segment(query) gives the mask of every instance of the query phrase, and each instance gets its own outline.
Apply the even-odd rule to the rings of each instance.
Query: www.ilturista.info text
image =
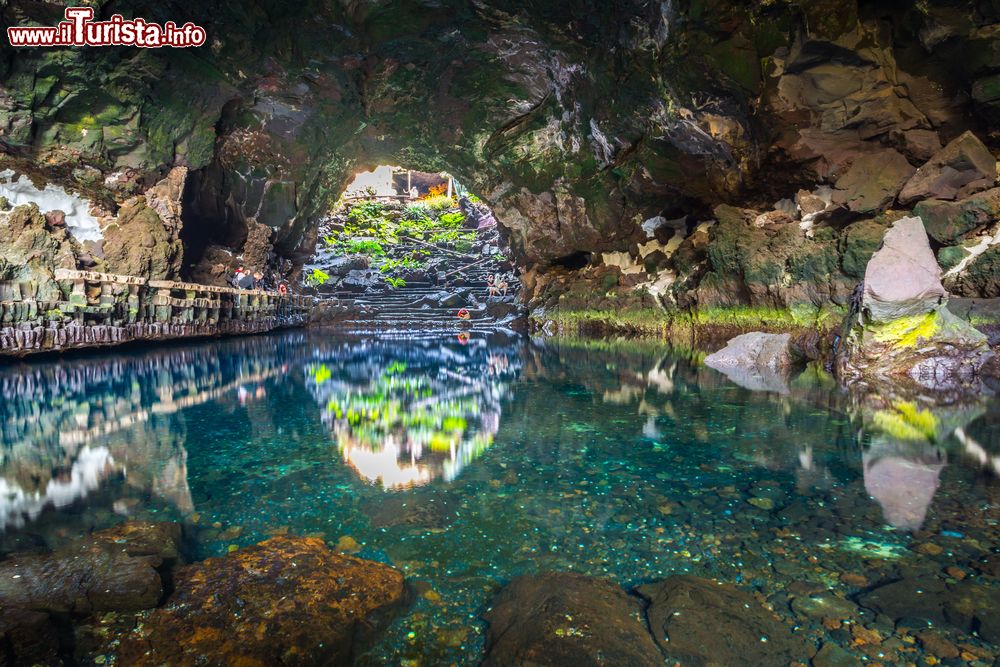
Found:
[[[47,47],[64,46],[133,46],[145,48],[173,47],[180,48],[202,46],[206,40],[206,32],[204,28],[189,22],[179,27],[171,20],[162,25],[148,22],[141,18],[125,19],[120,15],[115,15],[106,21],[93,21],[94,9],[90,7],[67,7],[65,11],[65,20],[53,27],[35,26],[7,27],[9,43],[14,47],[29,46]]]

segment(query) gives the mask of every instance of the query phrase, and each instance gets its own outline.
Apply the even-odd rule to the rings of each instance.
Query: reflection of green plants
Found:
[[[307,284],[311,286],[316,287],[323,285],[328,282],[330,278],[329,274],[318,268],[314,268],[309,274],[306,279]]]
[[[319,365],[321,366],[309,369],[314,381],[318,385],[320,385],[332,378],[332,373],[328,367],[324,364]]]
[[[405,372],[407,368],[407,363],[394,360],[385,370],[385,374],[388,375],[400,374]]]

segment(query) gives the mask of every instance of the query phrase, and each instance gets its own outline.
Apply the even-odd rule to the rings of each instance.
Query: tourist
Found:
[[[243,267],[239,267],[234,273],[232,277],[229,282],[235,288],[240,288],[242,280],[245,275],[245,270]]]

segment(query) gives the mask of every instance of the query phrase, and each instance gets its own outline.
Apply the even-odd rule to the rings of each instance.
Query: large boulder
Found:
[[[873,322],[888,322],[904,316],[917,315],[929,312],[940,304],[948,296],[941,282],[941,270],[929,245],[922,221],[917,216],[896,221],[884,236],[882,246],[873,256],[866,267],[862,305],[866,318]]]
[[[954,200],[962,195],[991,187],[997,178],[996,159],[975,135],[967,131],[952,141],[937,153],[912,176],[903,188],[899,196],[901,205],[909,205],[923,199],[935,199]]]
[[[1000,213],[1000,188],[994,188],[957,201],[926,200],[919,203],[914,207],[914,214],[922,220],[928,235],[940,244],[953,245],[961,242],[968,233],[996,221]]]
[[[211,559],[176,570],[175,587],[165,606],[152,612],[140,627],[121,638],[117,651],[118,664],[137,666],[199,664],[253,665],[350,665],[357,633],[374,625],[377,618],[404,598],[404,575],[383,564],[335,554],[318,538],[276,537],[221,558]]]
[[[781,393],[788,393],[787,372],[794,363],[790,334],[781,334],[752,332],[732,338],[724,348],[707,356],[704,361],[705,365],[723,373],[735,383],[752,390],[775,391]]]
[[[76,541],[54,553],[15,555],[0,563],[0,598],[5,606],[41,612],[85,614],[97,611],[133,611],[155,607],[162,596],[164,587],[158,568],[179,561],[180,526],[172,523],[128,522]]]
[[[59,268],[76,269],[80,247],[64,227],[49,229],[45,217],[35,203],[18,206],[9,212],[0,212],[0,281],[35,284],[35,296],[40,300],[58,301],[62,299],[58,284],[54,281],[54,271]]]
[[[518,667],[523,665],[560,667],[566,665],[580,667],[604,665],[661,666],[663,658],[641,620],[641,607],[638,600],[628,596],[618,585],[606,580],[568,573],[521,576],[503,589],[485,616],[489,624],[484,667]]]
[[[878,211],[892,204],[900,190],[914,174],[916,170],[903,155],[892,148],[858,157],[850,167],[835,183],[834,202],[845,206],[853,212],[868,213]]]
[[[179,279],[183,252],[179,231],[167,225],[154,208],[150,207],[144,197],[134,197],[122,206],[116,219],[104,228],[105,239],[103,247],[107,271],[117,274],[146,277],[152,279]]]
[[[980,368],[992,355],[985,335],[950,312],[946,307],[948,296],[941,283],[941,273],[919,218],[905,218],[895,222],[886,233],[882,246],[868,262],[858,315],[846,322],[847,333],[838,353],[838,366],[843,378],[865,377],[878,381],[908,377],[921,387],[942,390],[954,390],[971,385]]]
[[[671,665],[677,663],[696,667],[714,665],[787,665],[791,663],[807,663],[816,650],[801,637],[795,634],[770,611],[765,608],[750,594],[732,586],[689,575],[682,575],[639,587],[637,592],[649,601],[647,616],[651,632]]]

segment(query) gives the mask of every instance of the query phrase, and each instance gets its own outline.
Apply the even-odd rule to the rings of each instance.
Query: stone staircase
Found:
[[[482,334],[516,329],[524,314],[519,299],[521,284],[508,261],[496,261],[492,256],[498,246],[498,235],[494,229],[480,233],[471,253],[464,258],[441,253],[437,255],[433,270],[414,272],[414,277],[407,278],[404,286],[394,288],[386,284],[347,284],[343,282],[321,292],[327,311],[334,311],[324,317],[331,325],[350,333],[387,335],[398,334],[410,337],[419,333],[463,332]],[[489,275],[500,275],[507,284],[507,291],[491,295],[488,280]],[[459,318],[458,313],[464,309],[468,311],[468,319]],[[408,249],[405,245],[398,251],[405,254]]]

